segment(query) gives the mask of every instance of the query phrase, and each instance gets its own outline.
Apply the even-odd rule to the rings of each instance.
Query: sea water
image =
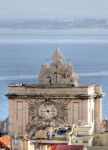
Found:
[[[86,83],[90,83],[90,84],[94,83],[101,84],[103,91],[106,95],[103,97],[102,106],[103,118],[108,118],[108,31],[91,31],[93,32],[87,31],[49,31],[21,31],[20,32],[13,30],[3,32],[0,36],[0,121],[8,117],[8,100],[6,96],[5,96],[8,91],[8,85],[15,83],[37,83],[38,79],[38,75],[40,70],[41,64],[46,63],[51,63],[51,57],[57,47],[59,47],[65,57],[65,61],[70,61],[73,65],[74,71],[78,74],[79,78],[78,82],[79,84]]]

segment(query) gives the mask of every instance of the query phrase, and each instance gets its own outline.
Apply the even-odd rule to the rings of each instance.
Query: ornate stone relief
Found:
[[[68,103],[67,101],[63,99],[63,100],[47,98],[43,98],[45,99],[33,99],[28,101],[29,117],[29,121],[27,125],[26,124],[26,129],[27,135],[30,137],[33,133],[34,135],[34,132],[40,129],[43,129],[51,125],[52,122],[55,126],[57,126],[64,123],[65,122],[66,122],[68,114],[67,113],[67,109]],[[41,109],[42,107],[42,111]]]
[[[78,78],[76,73],[73,71],[72,64],[68,62],[65,62],[64,64],[64,58],[62,54],[59,49],[56,49],[56,50],[53,56],[52,57],[52,63],[50,64],[43,64],[40,71],[39,80],[40,83],[44,83],[57,84],[55,83],[60,84],[69,84],[76,85],[77,83]]]

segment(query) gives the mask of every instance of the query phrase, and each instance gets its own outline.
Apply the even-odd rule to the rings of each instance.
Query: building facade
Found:
[[[20,84],[10,85],[7,96],[9,101],[9,121],[10,127],[9,131],[11,135],[18,135],[24,138],[30,139],[38,130],[42,130],[53,125],[56,127],[62,124],[67,125],[77,124],[75,123],[83,122],[83,124],[87,124],[91,128],[93,132],[100,132],[101,128],[102,118],[102,90],[100,85],[94,84],[88,85],[82,84],[80,85],[77,80],[78,80],[77,74],[73,70],[72,64],[64,61],[64,57],[58,48],[53,55],[51,64],[43,64],[40,71],[38,84]]]

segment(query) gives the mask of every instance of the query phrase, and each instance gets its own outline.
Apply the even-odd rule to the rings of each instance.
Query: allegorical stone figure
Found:
[[[57,48],[55,52],[52,57],[52,63],[50,64],[44,64],[42,65],[39,77],[39,82],[45,84],[43,83],[48,84],[48,83],[52,84],[68,84],[77,85],[77,82],[78,78],[76,74],[73,70],[71,63],[67,62],[69,63],[64,63],[64,58],[62,54],[58,48]]]

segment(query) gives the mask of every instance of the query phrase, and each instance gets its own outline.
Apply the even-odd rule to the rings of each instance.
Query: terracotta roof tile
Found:
[[[50,150],[83,150],[84,146],[82,145],[51,145],[49,149]]]
[[[9,148],[11,140],[9,136],[4,136],[0,137],[0,148],[2,148],[6,147],[6,150],[9,150]]]

